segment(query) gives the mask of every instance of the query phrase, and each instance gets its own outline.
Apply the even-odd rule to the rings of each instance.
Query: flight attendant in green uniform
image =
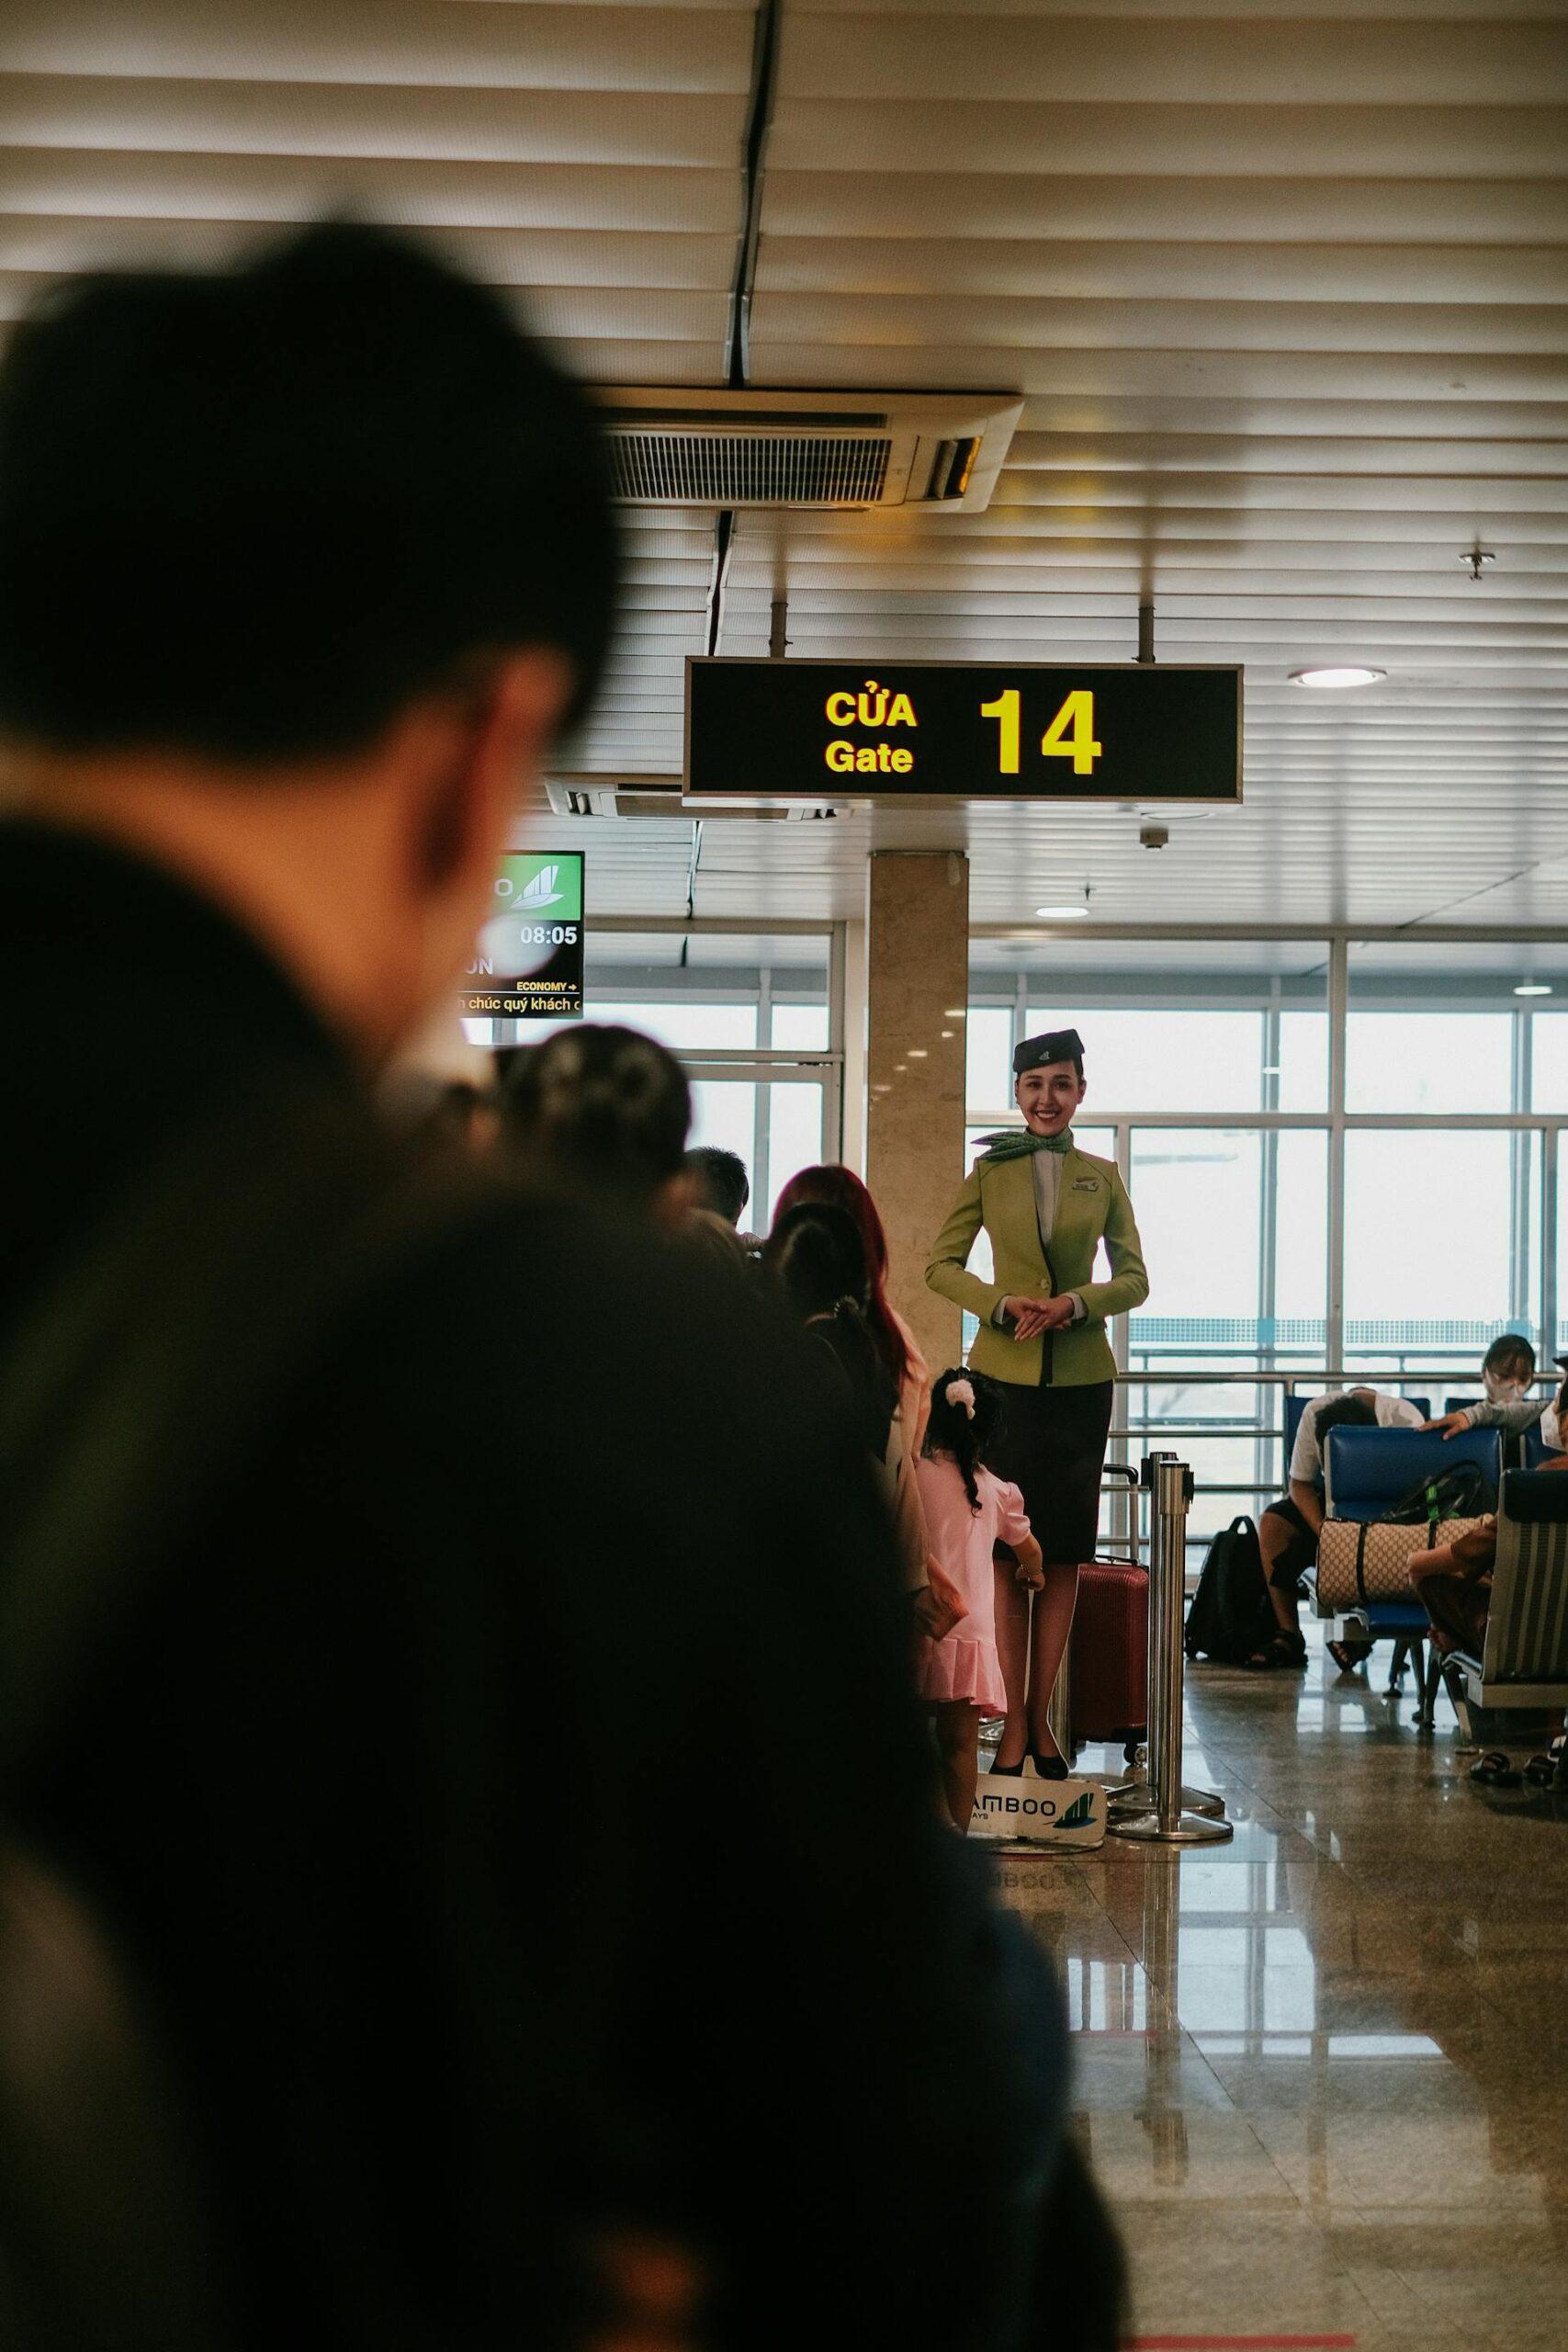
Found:
[[[1081,1038],[1070,1029],[1028,1038],[1014,1052],[1015,1096],[1025,1127],[989,1137],[931,1251],[925,1276],[930,1288],[976,1315],[981,1322],[969,1363],[1001,1385],[1003,1408],[987,1462],[997,1475],[1019,1486],[1046,1566],[1043,1589],[1032,1597],[1009,1576],[997,1577],[997,1634],[1009,1700],[1007,1724],[993,1770],[1020,1772],[1027,1750],[1049,1778],[1066,1775],[1045,1713],[1070,1631],[1080,1563],[1095,1553],[1101,1477],[1112,1403],[1114,1365],[1105,1329],[1107,1317],[1140,1306],[1149,1291],[1132,1203],[1115,1164],[1078,1150],[1070,1125],[1086,1091]],[[982,1227],[991,1238],[995,1280],[987,1283],[967,1270],[967,1260]],[[1110,1280],[1092,1278],[1101,1244],[1110,1262]]]

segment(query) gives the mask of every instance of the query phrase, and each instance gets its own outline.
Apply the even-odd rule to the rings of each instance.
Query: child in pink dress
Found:
[[[1007,1698],[996,1641],[994,1545],[1000,1541],[1015,1552],[1019,1582],[1037,1590],[1043,1582],[1043,1555],[1032,1536],[1019,1489],[981,1466],[980,1457],[995,1418],[997,1401],[987,1383],[960,1367],[944,1372],[935,1384],[918,1477],[931,1548],[966,1605],[968,1614],[940,1641],[921,1636],[916,1659],[919,1695],[932,1708],[942,1759],[944,1799],[956,1829],[966,1833],[975,1801],[978,1764],[978,1733],[982,1715],[1006,1713]]]

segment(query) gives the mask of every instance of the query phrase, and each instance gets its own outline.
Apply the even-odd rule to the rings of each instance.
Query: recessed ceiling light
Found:
[[[966,1008],[962,1007],[947,1008],[942,1017],[953,1020],[964,1020],[967,1016]]]
[[[1524,982],[1516,986],[1513,992],[1517,997],[1534,997],[1550,996],[1554,992],[1551,984],[1540,982]]]
[[[1089,911],[1086,904],[1078,903],[1043,905],[1036,908],[1035,912],[1037,918],[1054,921],[1070,921],[1086,920]]]
[[[1383,669],[1358,666],[1330,666],[1297,670],[1289,673],[1290,682],[1303,687],[1321,689],[1346,689],[1367,685],[1387,677]]]

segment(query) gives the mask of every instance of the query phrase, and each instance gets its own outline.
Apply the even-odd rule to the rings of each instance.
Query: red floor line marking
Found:
[[[1355,2352],[1359,2338],[1352,2335],[1142,2335],[1129,2339],[1123,2352]]]

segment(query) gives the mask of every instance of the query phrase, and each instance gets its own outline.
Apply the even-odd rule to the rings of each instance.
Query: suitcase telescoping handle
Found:
[[[1104,1556],[1111,1558],[1123,1557],[1134,1566],[1142,1566],[1140,1512],[1137,1498],[1141,1486],[1140,1469],[1129,1464],[1108,1463],[1102,1465],[1101,1481],[1102,1490],[1126,1494],[1133,1498],[1128,1515],[1128,1547],[1122,1555],[1108,1550]]]

